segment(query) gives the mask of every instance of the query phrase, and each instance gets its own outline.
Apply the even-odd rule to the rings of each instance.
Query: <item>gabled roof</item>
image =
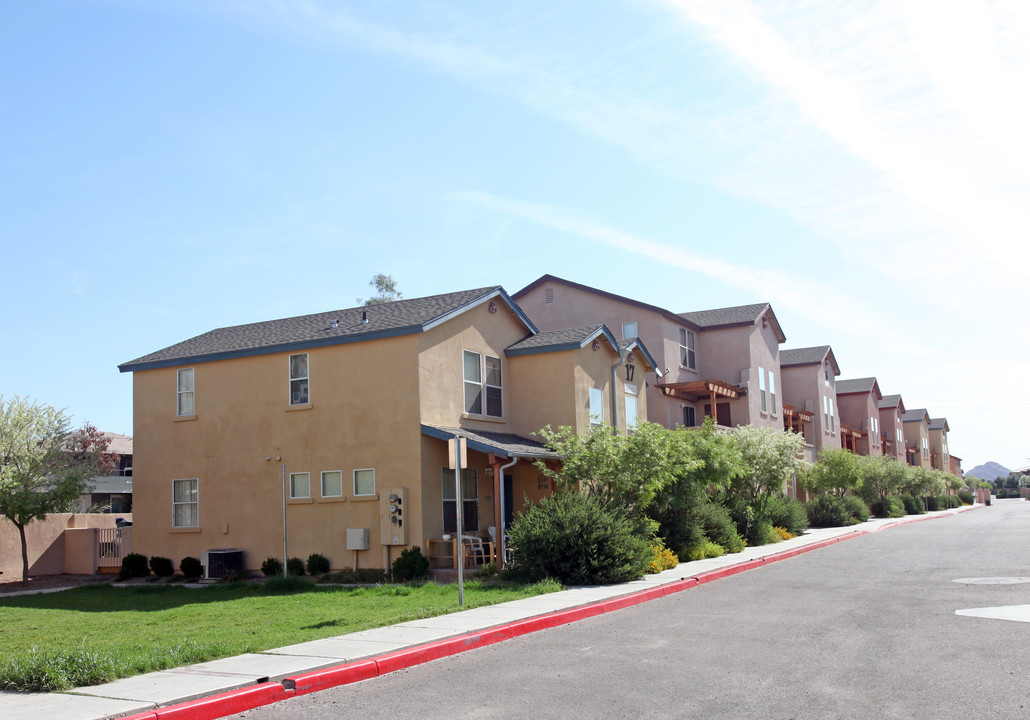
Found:
[[[596,339],[605,341],[614,351],[618,352],[620,348],[619,342],[604,324],[557,330],[543,331],[525,338],[509,346],[505,351],[505,356],[513,356],[581,349],[592,343]]]
[[[602,290],[548,274],[547,273],[510,296],[517,301],[536,288],[545,284],[558,284],[638,307],[664,316],[673,322],[683,324],[692,329],[697,330],[702,329],[682,316],[663,308]]]
[[[421,425],[421,430],[424,435],[444,440],[452,439],[456,435],[466,438],[469,449],[486,453],[492,453],[504,457],[518,457],[538,459],[558,459],[558,454],[549,449],[540,442],[509,433],[502,433],[432,425]]]
[[[754,304],[682,313],[678,316],[705,329],[717,329],[752,325],[766,314],[772,323],[779,342],[784,343],[786,339],[769,303]]]
[[[925,419],[928,424],[930,420],[927,409],[914,409],[905,412],[902,418],[903,422],[921,422]]]
[[[652,369],[657,370],[659,366],[646,347],[638,337],[621,340],[620,347],[627,352],[638,352]]]
[[[900,408],[901,413],[904,414],[905,410],[901,394],[892,394],[890,395],[884,395],[878,403],[878,408],[883,409]]]
[[[830,345],[791,349],[781,349],[779,352],[780,368],[810,365],[821,365],[825,360],[829,360],[836,376],[840,375],[840,370]]]
[[[485,302],[493,300],[503,303],[521,320],[530,333],[536,333],[536,327],[500,285],[421,298],[417,298],[217,329],[120,365],[120,371],[125,372],[320,347],[424,332]]]
[[[950,433],[950,429],[946,418],[931,418],[929,422],[929,430],[943,430]]]
[[[878,397],[878,402],[882,397],[875,377],[839,380],[835,384],[836,395],[862,393],[866,393],[874,391]]]

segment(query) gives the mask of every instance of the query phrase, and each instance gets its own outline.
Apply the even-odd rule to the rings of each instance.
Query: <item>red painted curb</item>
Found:
[[[369,659],[289,677],[283,679],[282,684],[298,696],[321,690],[372,678],[378,676],[378,667],[374,659]]]
[[[373,658],[286,678],[280,683],[267,683],[124,717],[120,720],[213,720],[289,698],[356,682],[528,634],[611,612],[689,589],[851,539],[899,525],[942,517],[942,515],[907,518],[872,529],[857,529],[850,533],[822,540],[800,547],[692,576],[627,595],[567,610],[557,611],[471,634],[429,643]],[[972,506],[956,509],[954,514],[977,508]]]

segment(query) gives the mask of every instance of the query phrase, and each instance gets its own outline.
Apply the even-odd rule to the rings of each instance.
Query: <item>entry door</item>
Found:
[[[513,502],[514,498],[513,491],[513,475],[505,474],[503,478],[503,486],[502,490],[505,509],[504,510],[504,521],[501,531],[505,533],[513,520],[514,513],[513,510]]]

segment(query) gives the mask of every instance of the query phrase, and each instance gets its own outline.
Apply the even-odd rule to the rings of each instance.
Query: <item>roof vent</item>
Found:
[[[545,289],[545,304],[554,304],[554,287],[550,287]]]
[[[329,321],[330,327],[334,329],[339,327],[339,322],[337,319],[333,319]]]
[[[362,313],[362,317],[361,324],[367,324],[368,322],[367,311],[363,311]]]

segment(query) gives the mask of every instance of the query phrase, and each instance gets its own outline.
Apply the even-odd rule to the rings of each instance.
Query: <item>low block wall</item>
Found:
[[[25,527],[27,544],[30,576],[71,573],[78,574],[93,574],[96,566],[93,528],[114,528],[118,517],[131,521],[131,514],[76,514],[63,513],[49,515],[45,521],[34,521]],[[0,518],[0,569],[4,580],[22,579],[21,543],[19,534],[15,525],[5,518]]]

